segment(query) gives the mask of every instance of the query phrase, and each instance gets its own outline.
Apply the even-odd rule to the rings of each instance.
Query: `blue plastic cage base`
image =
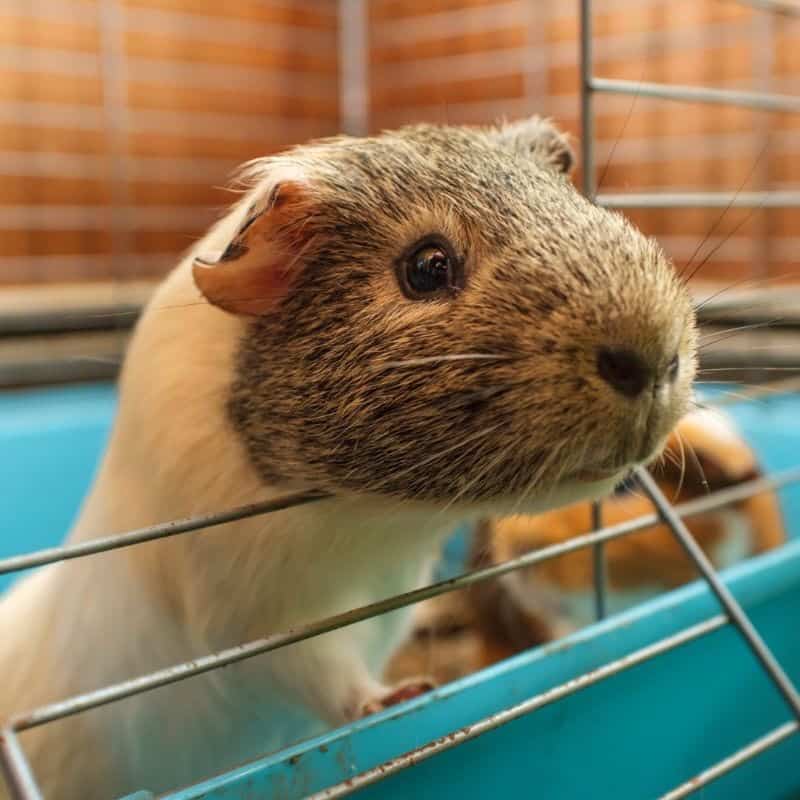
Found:
[[[358,796],[388,798],[526,796],[531,793],[560,800],[638,800],[657,797],[790,718],[787,709],[736,632],[728,626],[635,667],[357,792]],[[285,800],[304,797],[515,704],[717,614],[720,609],[704,584],[697,583],[666,595],[546,647],[530,651],[396,708],[166,796],[174,800],[243,800],[255,797]],[[115,393],[107,385],[0,394],[0,432],[4,455],[0,477],[18,504],[8,510],[16,528],[0,540],[0,557],[56,543],[68,525],[89,482],[112,421]],[[746,563],[725,573],[733,590],[792,677],[800,679],[800,638],[796,634],[800,595],[800,540]],[[704,789],[702,798],[785,800],[800,798],[800,737],[794,736]],[[786,395],[729,409],[769,472],[795,465],[800,447],[800,399]],[[790,534],[796,538],[800,521],[800,490],[784,489],[780,492]],[[36,487],[48,486],[48,503],[30,502]],[[150,800],[147,791],[128,800]]]

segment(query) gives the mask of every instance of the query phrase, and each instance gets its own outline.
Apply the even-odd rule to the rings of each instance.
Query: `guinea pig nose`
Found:
[[[623,348],[599,348],[597,359],[597,369],[600,376],[617,391],[625,396],[633,398],[641,394],[650,380],[651,372],[641,356],[631,350]]]

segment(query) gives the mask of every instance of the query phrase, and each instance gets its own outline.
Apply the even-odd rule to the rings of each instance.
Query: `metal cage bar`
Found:
[[[678,800],[686,797],[726,774],[735,768],[788,738],[800,730],[800,724],[796,721],[790,721],[781,725],[703,772],[663,796],[658,800]]]
[[[487,580],[588,547],[592,547],[636,532],[660,522],[659,514],[654,513],[573,538],[565,542],[548,546],[511,560],[460,575],[413,591],[398,595],[311,623],[297,629],[255,640],[106,687],[79,695],[64,701],[50,704],[16,716],[11,722],[12,729],[17,732],[35,727],[138,694],[305,640],[360,621]],[[765,478],[756,479],[677,506],[673,509],[679,519],[706,513],[754,495],[800,481],[800,467]]]
[[[647,470],[641,466],[636,468],[635,473],[639,483],[658,510],[660,516],[669,527],[706,582],[717,598],[730,620],[739,631],[785,700],[796,717],[800,722],[800,695],[764,640],[763,640],[738,602],[720,579],[714,567]]]
[[[16,572],[57,562],[86,556],[204,529],[254,516],[305,504],[326,497],[322,492],[299,492],[278,497],[261,503],[245,505],[226,511],[158,524],[118,534],[85,541],[78,544],[44,549],[26,554],[0,559],[0,575]]]
[[[586,547],[593,547],[595,571],[595,601],[599,618],[605,613],[604,543],[660,522],[667,524],[726,611],[535,696],[311,796],[316,800],[343,796],[585,688],[732,623],[737,628],[799,721],[800,696],[747,616],[719,578],[681,520],[765,492],[800,480],[800,467],[768,477],[757,479],[672,508],[647,472],[640,468],[636,475],[659,512],[603,529],[601,505],[595,505],[593,532],[521,557],[336,615],[287,632],[274,635],[19,714],[0,731],[0,767],[16,800],[39,800],[41,795],[16,733],[32,728],[307,639],[356,622]],[[595,194],[593,100],[595,92],[643,95],[667,100],[713,103],[729,103],[767,111],[800,111],[800,98],[697,87],[610,80],[592,77],[591,0],[580,0],[583,187],[587,196],[602,205],[663,208],[749,206],[779,207],[800,205],[800,191],[731,193]],[[74,545],[44,550],[0,561],[0,574],[15,572],[197,530],[326,498],[322,492],[304,492],[215,514],[166,523]],[[674,800],[685,797],[800,730],[797,719],[786,722],[663,796],[662,800]]]
[[[640,649],[517,704],[450,733],[418,748],[352,777],[347,780],[312,795],[306,800],[332,800],[352,793],[384,778],[508,723],[520,717],[553,703],[612,676],[724,627],[727,623],[726,617],[720,614]]]
[[[41,707],[15,717],[0,734],[14,746],[0,748],[0,763],[3,767],[9,784],[21,800],[37,800],[41,798],[24,755],[15,738],[16,733],[70,716],[240,661],[394,610],[534,564],[633,533],[660,521],[661,515],[654,513],[538,550],[513,560],[472,572],[407,593],[324,619],[301,628],[250,642],[126,681]],[[674,507],[674,514],[679,519],[689,517],[722,507],[762,492],[772,490],[800,481],[800,466],[768,477],[756,479]]]
[[[800,112],[800,98],[789,95],[775,94],[738,90],[719,89],[701,86],[677,85],[616,79],[599,78],[588,76],[588,85],[592,92],[635,95],[680,102],[692,102],[721,105],[731,105],[757,110],[777,112]]]
[[[13,800],[40,800],[41,794],[26,758],[23,752],[15,732],[8,727],[0,731],[0,775],[5,776]]]
[[[741,607],[720,579],[710,562],[647,471],[640,467],[635,471],[638,481],[710,588],[797,719],[785,724],[711,767],[665,795],[661,800],[674,800],[685,797],[796,732],[800,718],[800,695]],[[591,0],[581,0],[581,80],[584,169],[594,171],[592,116],[592,102],[595,92],[641,96],[671,101],[730,105],[771,112],[800,112],[800,97],[766,93],[593,77],[591,51]],[[588,197],[602,206],[621,208],[728,208],[732,207],[775,208],[800,206],[800,191],[724,192],[682,192],[606,194],[597,197],[593,188],[594,176],[584,177],[584,188]],[[774,3],[757,4],[774,11]]]
[[[775,190],[760,192],[684,192],[604,193],[597,196],[595,200],[599,205],[621,209],[628,208],[653,208],[670,209],[693,208],[792,208],[800,206],[800,190]]]

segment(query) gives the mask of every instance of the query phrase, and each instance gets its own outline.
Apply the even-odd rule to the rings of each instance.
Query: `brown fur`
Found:
[[[438,620],[443,619],[441,609],[433,606],[423,611],[424,621],[416,624],[429,632],[427,638],[417,635],[403,645],[389,666],[393,677],[401,679],[406,668],[412,674],[426,664],[433,664],[439,673],[459,677],[526,649],[558,638],[560,614],[557,595],[548,595],[553,607],[534,614],[523,609],[503,582],[495,579],[459,592],[453,602],[463,623],[458,638],[436,634]],[[650,469],[663,492],[674,502],[686,502],[716,490],[727,488],[762,475],[754,453],[741,438],[719,436],[690,416],[683,420],[669,438],[665,458]],[[592,530],[591,503],[582,503],[532,516],[517,516],[483,522],[476,527],[470,559],[471,569],[501,563],[546,546],[558,544]],[[659,523],[605,544],[605,554],[610,591],[625,591],[646,586],[677,587],[697,577],[695,569],[667,526]],[[521,580],[533,589],[540,584],[558,592],[587,592],[594,582],[592,549],[584,549],[520,570]],[[751,554],[763,553],[784,543],[786,535],[778,499],[774,492],[765,492],[732,506],[748,519],[752,533]],[[641,495],[623,494],[603,501],[603,525],[614,525],[655,513],[651,502]],[[685,523],[708,555],[730,534],[725,518],[716,511],[688,517]]]
[[[186,256],[157,291],[137,326],[122,370],[118,414],[100,471],[70,537],[73,542],[273,497],[291,487],[309,487],[335,495],[320,503],[223,524],[211,530],[49,567],[19,582],[0,602],[0,667],[8,691],[0,692],[0,718],[256,638],[292,629],[421,586],[441,540],[458,520],[544,508],[602,494],[632,465],[650,459],[689,404],[695,368],[696,335],[691,301],[660,249],[617,214],[595,207],[578,194],[564,173],[573,160],[563,137],[546,121],[535,119],[486,129],[414,127],[374,138],[319,141],[249,166],[245,196]],[[404,630],[407,615],[397,611],[186,681],[31,733],[29,752],[46,794],[58,797],[117,796],[143,786],[159,794],[418,692],[426,682],[386,686],[377,677]],[[411,300],[397,274],[422,238],[446,239],[460,280],[434,299]],[[648,369],[648,384],[637,398],[621,394],[597,373],[600,348],[633,349]],[[473,353],[483,359],[441,360]],[[668,366],[679,356],[677,377]]]
[[[406,499],[483,501],[517,496],[529,489],[533,477],[542,491],[585,466],[604,471],[649,455],[687,406],[651,407],[623,400],[596,374],[597,347],[624,345],[637,350],[661,373],[677,352],[683,363],[675,393],[684,396],[694,371],[693,310],[687,294],[657,244],[637,233],[622,216],[594,206],[574,191],[559,168],[572,163],[562,136],[540,119],[500,129],[413,127],[372,139],[334,139],[281,158],[302,176],[302,213],[281,225],[292,230],[303,255],[291,270],[291,287],[280,304],[266,304],[242,341],[230,413],[258,469],[267,481],[338,491],[374,492]],[[432,233],[449,239],[465,274],[465,286],[456,297],[416,303],[399,295],[395,270],[399,258],[415,241]],[[396,367],[397,362],[465,353],[493,354],[497,360],[443,362],[413,367]],[[269,159],[250,167],[250,179],[262,180],[276,165]],[[450,453],[421,469],[419,443],[425,441],[427,454]],[[226,263],[216,269],[236,286],[233,269]],[[245,249],[245,259],[257,264],[260,251]]]

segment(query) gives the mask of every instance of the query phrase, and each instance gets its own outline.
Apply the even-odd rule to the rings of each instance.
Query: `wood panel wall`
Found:
[[[577,3],[548,0],[374,0],[370,4],[371,127],[375,130],[413,121],[487,122],[536,112],[548,115],[577,137],[579,133],[579,64]],[[665,102],[638,97],[601,95],[596,100],[596,158],[603,191],[724,190],[800,187],[800,115],[762,113],[727,107]],[[730,0],[594,0],[594,75],[632,80],[700,84],[800,94],[800,20],[766,14]],[[726,281],[748,277],[800,280],[800,212],[793,210],[732,210],[723,217],[695,262],[718,247],[696,277]],[[721,210],[651,210],[627,212],[643,229],[659,238],[679,265],[686,262],[721,215]]]
[[[338,131],[337,6],[330,0],[49,0],[6,0],[0,12],[0,284],[144,278],[161,274],[233,197],[221,188],[236,164],[305,139]]]
[[[0,19],[0,284],[144,278],[160,275],[230,199],[221,188],[236,163],[339,129],[338,0],[23,0],[5,0]],[[484,122],[536,112],[549,115],[575,135],[579,134],[577,1],[551,0],[368,0],[368,118],[372,131],[414,121]],[[800,187],[800,116],[600,95],[596,103],[597,160],[603,191],[680,190]],[[608,77],[707,84],[800,94],[800,20],[769,15],[732,0],[594,0],[596,74]],[[799,279],[800,211],[730,210],[714,230],[703,252],[719,246],[697,277],[727,280],[749,277]],[[657,235],[679,263],[685,262],[722,213],[708,210],[630,211],[629,215],[648,232]]]

